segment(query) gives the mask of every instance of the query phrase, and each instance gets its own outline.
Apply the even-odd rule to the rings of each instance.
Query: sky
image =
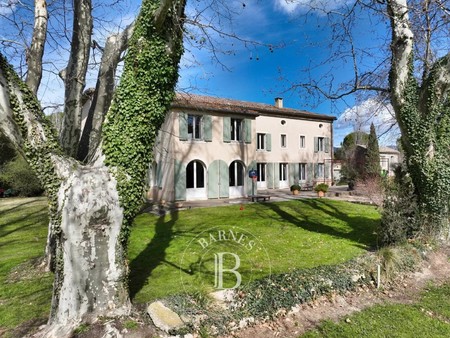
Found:
[[[215,0],[212,7],[207,5],[211,0],[188,0],[187,16],[191,17],[196,13],[202,13],[200,17],[203,24],[215,26],[216,30],[208,30],[208,35],[202,35],[197,26],[188,25],[185,41],[185,52],[180,65],[180,76],[177,90],[193,93],[254,102],[273,104],[275,97],[283,97],[285,107],[299,109],[336,116],[337,120],[334,124],[334,145],[338,146],[345,136],[356,128],[368,131],[371,121],[376,124],[382,145],[394,144],[399,131],[392,127],[392,109],[373,100],[352,96],[336,101],[319,98],[313,92],[307,93],[292,89],[298,84],[316,82],[323,88],[328,88],[330,78],[335,81],[335,87],[341,83],[352,79],[353,68],[345,41],[340,41],[339,29],[332,25],[330,18],[321,11],[310,9],[317,6],[336,13],[355,2],[346,0]],[[382,55],[382,39],[386,35],[385,24],[364,13],[360,13],[351,36],[363,58],[357,59],[361,68],[374,66],[373,58]],[[108,7],[95,9],[107,19],[100,29],[98,24],[94,25],[94,37],[101,45],[108,33],[124,26],[132,21],[140,4],[140,0],[123,0],[122,4],[113,10]],[[45,52],[56,57],[52,64],[54,68],[43,81],[39,94],[43,106],[53,106],[56,101],[63,101],[62,83],[56,74],[64,65],[66,50],[47,48]],[[96,70],[86,83],[86,88],[95,86]],[[16,10],[15,5],[6,9],[0,5],[0,15]],[[0,4],[15,3],[16,0],[0,0]],[[213,48],[207,43],[213,40]]]

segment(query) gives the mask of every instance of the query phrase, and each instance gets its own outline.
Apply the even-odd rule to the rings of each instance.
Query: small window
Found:
[[[305,148],[306,146],[306,140],[304,135],[300,135],[300,139],[299,142],[300,140],[299,146],[300,144],[300,148]]]
[[[280,181],[287,181],[287,172],[288,174],[287,168],[288,164],[286,163],[280,163],[279,168],[279,175]]]
[[[302,181],[306,181],[306,165],[308,164],[304,163],[299,163],[299,180]]]
[[[191,139],[198,140],[202,138],[202,116],[196,115],[188,115],[188,139]]]
[[[317,140],[318,143],[317,146],[318,151],[324,151],[325,149],[324,143],[325,143],[324,137],[318,137]]]
[[[286,148],[287,146],[287,136],[285,134],[281,134],[281,146],[282,148]]]
[[[231,118],[231,140],[238,141],[242,141],[243,120],[241,119],[237,119]]]
[[[257,163],[257,181],[260,182],[265,182],[266,180],[266,163]]]
[[[317,175],[315,175],[319,178],[323,178],[324,176],[324,163],[318,163],[317,166]]]
[[[257,136],[257,150],[265,150],[266,148],[266,134],[262,133],[258,133]]]

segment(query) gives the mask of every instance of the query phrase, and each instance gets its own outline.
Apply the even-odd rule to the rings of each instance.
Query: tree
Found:
[[[34,61],[41,59],[44,46],[47,14],[45,0],[35,0],[36,14],[34,36],[28,64],[29,82],[23,83],[4,57],[0,56],[0,129],[17,149],[22,149],[32,167],[40,179],[48,195],[50,219],[47,249],[50,267],[55,274],[51,313],[48,327],[40,334],[44,337],[68,337],[79,321],[90,321],[99,316],[114,316],[129,313],[130,305],[126,281],[128,272],[126,250],[131,224],[141,205],[145,181],[144,177],[154,140],[173,97],[174,88],[178,74],[178,65],[182,52],[182,37],[185,0],[144,0],[137,20],[122,32],[109,37],[104,48],[94,99],[90,113],[91,123],[85,131],[93,136],[84,148],[82,163],[76,156],[80,152],[79,141],[88,138],[81,134],[80,122],[85,78],[91,44],[92,22],[92,4],[90,0],[74,1],[74,15],[69,62],[62,74],[65,84],[65,105],[61,147],[54,129],[43,113],[35,95],[40,81],[33,81],[42,74],[42,63]],[[118,88],[114,87],[115,70],[123,52],[127,47],[125,65]]]
[[[379,177],[381,172],[380,159],[378,140],[373,122],[370,127],[370,132],[368,137],[367,150],[365,156],[365,178],[374,178]]]
[[[400,128],[407,167],[414,186],[422,221],[422,232],[434,237],[448,239],[450,232],[449,216],[450,182],[450,169],[447,164],[450,159],[450,106],[449,102],[450,82],[450,55],[447,42],[450,23],[448,19],[450,11],[448,1],[442,0],[361,0],[344,2],[340,9],[329,10],[322,8],[330,22],[328,26],[332,31],[333,37],[330,41],[336,42],[329,58],[323,61],[322,65],[346,61],[353,67],[353,79],[336,87],[326,80],[334,79],[333,73],[329,72],[321,79],[317,79],[294,85],[293,88],[301,90],[308,95],[312,92],[318,93],[327,99],[338,100],[361,91],[376,93],[381,100],[389,100]],[[358,18],[369,18],[377,21],[378,36],[371,39],[366,38],[369,32],[375,34],[375,29],[365,32],[365,41],[376,41],[384,37],[390,41],[371,48],[357,46],[353,29]],[[379,33],[384,24],[390,35]],[[370,53],[373,48],[376,52]]]
[[[367,133],[360,131],[355,131],[345,136],[342,145],[340,152],[342,157],[342,175],[348,180],[354,182],[364,176],[364,158],[360,156],[360,151],[358,151],[358,146],[367,146],[369,137]]]

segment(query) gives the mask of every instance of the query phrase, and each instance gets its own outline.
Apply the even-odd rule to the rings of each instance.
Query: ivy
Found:
[[[107,164],[118,183],[117,188],[121,205],[124,211],[124,220],[120,238],[123,247],[118,250],[125,250],[129,235],[130,227],[135,216],[141,207],[145,184],[144,178],[151,159],[151,152],[158,132],[165,118],[165,114],[174,98],[174,89],[178,76],[178,64],[183,50],[182,45],[182,33],[180,19],[173,10],[169,10],[164,23],[162,27],[156,27],[154,20],[155,12],[159,7],[160,1],[152,0],[145,0],[142,5],[141,11],[137,19],[126,57],[124,71],[114,96],[112,104],[107,114],[103,128],[103,140],[102,144]],[[179,1],[180,5],[184,7],[184,1]]]

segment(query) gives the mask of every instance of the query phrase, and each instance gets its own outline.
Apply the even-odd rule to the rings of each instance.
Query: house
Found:
[[[332,136],[335,117],[298,110],[283,107],[283,99],[277,98],[274,105],[255,103],[188,94],[177,94],[160,132],[154,147],[154,160],[149,171],[149,198],[155,200],[175,201],[198,200],[243,197],[268,189],[287,189],[294,183],[311,186],[318,182],[332,183],[332,171],[331,166],[333,154]],[[256,172],[256,178],[249,177],[250,171]]]
[[[394,172],[396,167],[400,165],[402,161],[401,154],[398,150],[388,147],[379,147],[380,159],[380,163],[381,169],[383,173],[384,174],[388,176],[395,176]]]

